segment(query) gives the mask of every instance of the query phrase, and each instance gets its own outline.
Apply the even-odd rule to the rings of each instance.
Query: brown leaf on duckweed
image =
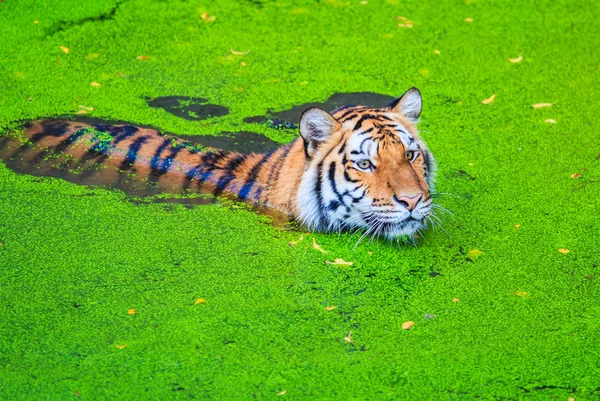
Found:
[[[413,327],[415,323],[412,321],[407,321],[402,324],[402,329],[405,330],[409,330]]]
[[[207,302],[206,300],[202,298],[198,298],[194,303],[194,305],[202,304]]]
[[[313,237],[313,242],[312,246],[314,249],[319,251],[323,253],[328,253],[328,251],[324,250],[321,246],[316,243],[316,239],[314,238]]]
[[[523,57],[521,56],[519,56],[515,58],[508,58],[508,61],[512,63],[518,63],[523,60]]]
[[[209,12],[204,12],[204,13],[200,15],[200,17],[203,21],[208,22],[212,22],[216,20],[216,16],[212,16],[207,13]]]
[[[539,108],[550,107],[554,104],[552,103],[537,103],[532,105],[532,108],[537,109]]]
[[[474,21],[473,18],[465,18],[466,19],[463,21],[468,22],[470,23]]]
[[[66,54],[68,54],[70,50],[70,49],[64,46],[60,46],[60,49]]]
[[[113,344],[119,349],[123,349],[129,345],[127,344],[115,344],[117,343]]]
[[[330,311],[336,309],[336,306],[328,306],[324,309],[327,311]]]
[[[482,255],[483,252],[482,251],[477,249],[472,249],[474,250],[469,251],[467,255],[467,258],[473,260],[481,255]]]
[[[529,296],[528,292],[522,291],[517,291],[512,293],[515,295],[521,297],[527,297]]]
[[[577,179],[581,177],[581,174],[577,173],[573,173],[575,174],[570,175],[570,178],[573,179]]]
[[[547,119],[545,120],[544,121],[544,122],[554,124],[556,124],[556,120],[552,119]]]
[[[94,81],[89,84],[92,86],[97,87],[101,87],[101,84],[97,82]]]
[[[288,245],[292,247],[296,245],[304,239],[304,235],[300,235],[302,236],[296,241],[292,241],[288,242]]]
[[[560,248],[559,247],[558,252],[562,254],[566,254],[570,252],[570,250],[564,248]]]
[[[134,308],[130,308],[132,309],[129,309],[127,313],[130,315],[138,314],[138,311]]]
[[[492,96],[488,98],[481,101],[481,103],[487,105],[491,103],[495,100],[496,94],[493,94]]]
[[[344,340],[350,343],[354,342],[353,341],[351,337],[352,333],[353,332],[349,332],[347,336],[343,338],[345,339]]]
[[[333,265],[337,265],[352,266],[354,262],[352,262],[344,261],[343,259],[339,258],[338,258],[333,261],[325,261],[325,264]]]
[[[237,51],[230,48],[230,50],[231,54],[236,55],[246,55],[250,53],[251,51],[251,49],[250,49],[246,51]]]
[[[458,298],[454,298],[453,297],[452,302],[457,303],[455,302],[459,302],[459,299]]]
[[[518,224],[514,224],[514,227],[517,229],[519,229],[521,225],[517,223]]]
[[[73,395],[75,395],[77,397],[81,397],[81,394],[79,392],[75,391],[74,393],[73,391]]]
[[[136,59],[139,60],[148,60],[149,58],[149,56],[145,55],[139,55],[141,56],[137,56]]]

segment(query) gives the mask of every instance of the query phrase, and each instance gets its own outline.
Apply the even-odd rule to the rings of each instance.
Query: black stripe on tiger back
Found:
[[[235,175],[233,173],[237,167],[245,161],[249,154],[237,154],[231,157],[231,158],[223,168],[223,175],[219,179],[213,192],[213,195],[217,196],[223,193],[230,182],[235,179]]]
[[[281,168],[287,157],[291,149],[291,144],[287,144],[282,153],[275,161],[271,169],[269,176],[267,180],[267,186],[277,182],[279,178]]]
[[[124,170],[131,168],[135,162],[137,158],[137,154],[141,148],[143,144],[147,142],[148,136],[143,136],[138,138],[130,145],[125,158],[121,164],[120,168]]]
[[[70,135],[64,140],[54,147],[54,152],[59,153],[65,151],[68,147],[70,145],[77,141],[80,138],[88,132],[89,131],[85,128],[80,128]]]
[[[253,167],[247,177],[243,186],[237,195],[242,199],[247,199],[253,187],[256,182],[256,178],[266,163],[272,156],[275,153],[276,149],[269,152],[264,155]]]

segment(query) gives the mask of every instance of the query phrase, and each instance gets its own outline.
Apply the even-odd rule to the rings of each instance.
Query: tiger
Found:
[[[281,211],[313,231],[332,232],[363,230],[365,234],[392,239],[406,236],[411,237],[425,227],[432,210],[432,197],[436,164],[433,156],[420,136],[416,126],[422,109],[421,91],[413,87],[383,108],[350,105],[340,107],[330,113],[318,108],[310,108],[300,116],[299,136],[291,142],[266,153],[248,153],[213,151],[186,146],[152,129],[128,125],[89,124],[70,120],[44,120],[31,123],[23,131],[24,141],[37,147],[19,156],[32,162],[48,156],[61,154],[79,167],[101,166],[112,181],[122,179],[123,174],[144,178],[168,192],[184,192],[211,193],[216,196],[226,195]],[[14,152],[25,149],[21,144]]]

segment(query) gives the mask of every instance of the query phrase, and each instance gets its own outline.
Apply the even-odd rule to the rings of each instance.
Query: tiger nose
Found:
[[[403,196],[397,197],[395,194],[393,197],[394,200],[405,207],[410,211],[412,211],[423,196],[422,192],[412,196]]]

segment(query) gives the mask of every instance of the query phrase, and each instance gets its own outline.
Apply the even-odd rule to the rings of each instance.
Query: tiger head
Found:
[[[434,158],[420,137],[415,125],[422,109],[421,95],[418,89],[412,88],[385,108],[377,108],[358,106],[344,106],[330,113],[314,107],[305,111],[300,120],[300,132],[304,142],[306,162],[296,201],[301,220],[312,229],[338,231],[364,228],[367,235],[393,238],[404,235],[412,236],[423,227],[432,207],[433,176],[435,167]]]

